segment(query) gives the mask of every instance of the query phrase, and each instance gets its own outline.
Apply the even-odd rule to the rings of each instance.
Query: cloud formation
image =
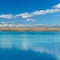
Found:
[[[0,18],[5,18],[9,19],[14,18],[21,17],[25,19],[35,16],[40,15],[50,14],[58,12],[60,12],[60,3],[56,4],[58,5],[51,6],[53,7],[50,9],[41,10],[37,10],[33,12],[29,13],[29,12],[22,13],[14,15],[12,14],[6,14],[0,15]],[[30,21],[32,19],[27,19]]]
[[[12,14],[2,14],[4,15],[0,15],[0,18],[5,18],[10,19],[14,17]]]
[[[33,15],[31,13],[25,12],[26,13],[17,14],[16,17],[20,17],[25,18],[31,17]]]
[[[26,12],[28,13],[24,13],[16,15],[17,16],[19,16],[23,18],[28,18],[33,16],[42,15],[49,14],[57,12],[60,12],[60,9],[48,9],[44,10],[38,10],[31,13]]]
[[[52,7],[58,9],[60,8],[60,3],[59,3],[56,5]]]
[[[25,19],[28,21],[32,22],[36,22],[36,20],[34,19]]]

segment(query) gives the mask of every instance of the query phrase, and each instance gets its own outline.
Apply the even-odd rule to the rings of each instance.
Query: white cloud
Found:
[[[52,7],[58,9],[60,8],[60,3],[59,3],[56,5]]]
[[[26,13],[18,14],[17,13],[16,17],[20,17],[19,16],[23,18],[27,18],[33,16],[27,12]]]
[[[45,9],[47,10],[42,10],[33,12],[33,14],[38,15],[42,15],[52,13],[59,12],[60,10],[60,9]]]
[[[60,12],[60,3],[58,3],[58,4],[53,6],[51,9],[39,10],[34,11],[30,13],[28,12],[23,13],[14,15],[12,14],[6,14],[0,15],[0,18],[7,18],[8,19],[21,17],[25,19],[27,19],[27,21],[31,21],[33,20],[29,19],[28,18],[39,15],[52,14],[53,13]]]
[[[28,13],[17,14],[16,17],[20,17],[19,16],[23,18],[27,18],[39,15],[49,14],[57,12],[60,12],[60,9],[47,9],[45,10],[38,10],[31,13],[26,12]]]
[[[9,19],[13,18],[13,15],[11,14],[2,14],[4,15],[0,15],[0,18],[5,18]]]
[[[35,22],[37,20],[33,19],[25,19],[28,21]]]
[[[3,21],[3,22],[0,23],[0,27],[7,27],[8,25],[8,23]]]
[[[18,27],[16,25],[11,23],[5,22],[4,21],[0,23],[0,27]]]
[[[39,15],[50,14],[58,12],[60,12],[60,11],[59,7],[60,9],[60,3],[58,3],[58,4],[53,6],[51,9],[41,10],[37,10],[33,12],[30,13],[26,12],[21,14],[17,14],[16,17],[28,18],[31,17]]]

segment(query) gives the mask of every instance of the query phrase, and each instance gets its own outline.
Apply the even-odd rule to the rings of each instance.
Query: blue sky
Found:
[[[0,0],[0,23],[4,22],[7,23],[21,24],[36,24],[49,25],[60,25],[60,0]]]

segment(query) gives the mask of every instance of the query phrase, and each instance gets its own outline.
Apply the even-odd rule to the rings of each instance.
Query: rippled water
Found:
[[[12,32],[7,31],[9,32],[5,31],[3,32],[2,30],[0,33],[0,48],[9,48],[10,49],[14,47],[16,48],[28,50],[26,49],[32,49],[36,51],[38,51],[42,53],[45,52],[48,54],[50,54],[55,55],[58,59],[59,60],[60,60],[60,32],[23,32],[11,31]]]

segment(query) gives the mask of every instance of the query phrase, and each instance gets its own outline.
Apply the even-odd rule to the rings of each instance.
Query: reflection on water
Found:
[[[37,52],[33,50],[26,50],[28,51],[20,49],[13,48],[11,49],[0,49],[0,60],[57,60],[56,57],[49,54]]]
[[[12,32],[7,31],[9,32],[6,31],[4,32],[0,32],[0,48],[11,48],[16,47],[14,48],[28,49],[34,49],[35,51],[46,52],[46,53],[56,55],[58,58],[59,60],[60,58],[59,59],[60,55],[60,32],[16,32],[10,31]]]

